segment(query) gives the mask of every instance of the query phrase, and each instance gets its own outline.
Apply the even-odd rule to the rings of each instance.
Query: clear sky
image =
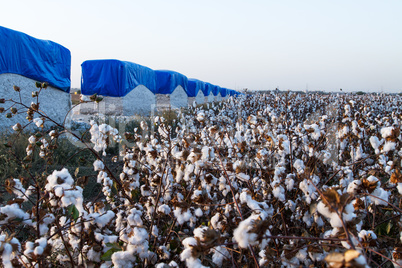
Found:
[[[402,0],[302,0],[205,0],[201,1],[187,0],[45,0],[0,0],[0,25],[26,33],[37,38],[51,40],[68,48],[72,54],[71,87],[80,87],[81,62],[92,59],[116,59],[134,62],[155,69],[167,69],[179,72],[190,78],[194,78],[232,89],[248,88],[254,90],[283,89],[337,91],[341,88],[350,90],[402,92]]]

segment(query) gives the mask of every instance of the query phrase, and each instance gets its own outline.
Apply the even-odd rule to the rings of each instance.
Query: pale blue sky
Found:
[[[0,25],[26,33],[37,38],[52,40],[70,49],[72,56],[72,87],[80,87],[81,62],[91,59],[118,59],[134,62],[155,69],[168,69],[180,72],[190,78],[195,78],[224,87],[235,89],[249,88],[254,90],[275,88],[297,90],[305,90],[307,83],[309,90],[338,91],[340,87],[346,90],[383,91],[402,92],[402,0],[344,0],[336,1],[318,0],[314,1],[306,0],[243,0],[206,0],[202,1],[182,0],[95,0],[35,0],[0,0],[1,13]]]

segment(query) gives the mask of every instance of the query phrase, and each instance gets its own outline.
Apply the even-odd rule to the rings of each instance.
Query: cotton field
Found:
[[[0,250],[4,267],[159,267],[399,267],[402,263],[402,175],[401,171],[402,157],[402,97],[395,95],[378,95],[270,93],[231,97],[222,103],[212,103],[181,110],[171,125],[161,115],[142,122],[140,127],[122,134],[117,128],[91,120],[86,147],[97,157],[92,168],[103,191],[97,200],[85,200],[83,193],[86,183],[66,169],[48,170],[43,174],[33,174],[28,178],[9,178],[3,187],[14,196],[0,207]],[[29,140],[26,162],[36,155],[46,160],[52,157],[52,152],[68,130],[60,123],[51,130],[43,129],[44,122],[51,120],[34,102],[28,109],[29,120],[38,127]],[[107,147],[120,144],[120,154],[112,156],[107,154]],[[119,169],[117,173],[109,167],[111,156]],[[18,133],[25,127],[22,122],[12,128]],[[6,117],[12,117],[14,112],[5,110]],[[84,142],[84,138],[71,133]]]

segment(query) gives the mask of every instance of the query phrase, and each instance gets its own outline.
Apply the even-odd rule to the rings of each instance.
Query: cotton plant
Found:
[[[271,93],[232,98],[218,104],[192,107],[182,110],[172,126],[162,115],[140,123],[137,129],[123,133],[106,124],[91,122],[89,131],[89,142],[83,145],[96,156],[92,166],[100,191],[98,198],[89,202],[83,196],[84,185],[76,174],[61,168],[51,171],[39,178],[11,178],[6,181],[6,189],[13,197],[13,202],[0,207],[2,258],[4,266],[19,262],[30,268],[46,264],[110,267],[202,267],[254,265],[292,267],[296,265],[321,266],[326,263],[331,267],[364,267],[385,261],[376,253],[385,247],[389,253],[387,257],[399,264],[400,229],[396,212],[391,212],[398,204],[402,190],[401,163],[401,98],[397,96],[379,96],[330,95],[283,93]],[[26,113],[37,131],[29,137],[25,161],[32,161],[37,155],[47,162],[52,158],[52,152],[68,130],[59,125],[48,132],[44,123],[49,121],[45,114],[40,114],[39,104],[33,103]],[[124,139],[130,141],[115,159],[115,169],[110,168],[109,146]],[[7,229],[17,225],[33,234],[27,240],[13,234]],[[399,242],[391,246],[382,241],[384,235],[393,236]],[[24,123],[12,126],[17,135],[26,128]],[[99,96],[92,96],[82,101],[100,101]],[[384,223],[374,229],[371,220]]]

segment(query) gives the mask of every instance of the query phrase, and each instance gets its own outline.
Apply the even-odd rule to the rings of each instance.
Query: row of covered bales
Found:
[[[161,106],[174,108],[186,106],[195,102],[199,104],[208,101],[218,101],[228,96],[237,96],[238,92],[194,79],[190,79],[177,72],[162,70],[155,70],[130,62],[114,60],[89,60],[82,63],[82,77],[81,90],[83,95],[91,95],[96,93],[105,97],[103,104],[105,113],[121,115],[148,114],[152,109],[157,109]],[[36,39],[24,33],[0,26],[0,99],[6,99],[21,100],[23,104],[29,106],[33,100],[32,93],[38,90],[35,85],[36,81],[49,83],[49,87],[41,92],[39,96],[40,108],[57,121],[62,122],[71,108],[70,92],[71,84],[71,52],[63,46],[52,41]],[[0,122],[0,126],[8,125],[25,120],[25,115],[16,113],[11,121],[2,116]],[[89,112],[94,109],[94,104],[84,104],[78,112]],[[7,102],[1,106],[7,109],[12,104]],[[18,92],[13,89],[14,85],[22,89]]]
[[[236,96],[242,93],[206,82],[196,79],[189,79],[184,75],[175,71],[165,70],[153,70],[147,67],[131,62],[115,60],[89,60],[82,63],[82,73],[81,90],[83,95],[89,95],[98,94],[104,96],[103,104],[105,108],[106,113],[127,115],[138,114],[147,114],[154,109],[179,108],[195,104],[201,104],[216,101],[220,101],[230,96]],[[95,107],[92,105],[81,105],[81,113],[90,113]]]

